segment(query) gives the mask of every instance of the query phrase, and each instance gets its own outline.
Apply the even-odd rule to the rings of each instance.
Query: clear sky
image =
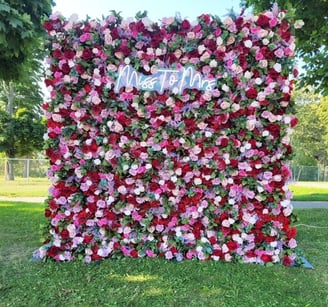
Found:
[[[148,14],[148,17],[154,21],[167,17],[175,16],[179,12],[182,18],[187,18],[194,21],[196,17],[204,13],[208,13],[220,16],[221,18],[225,16],[232,7],[238,15],[241,11],[239,4],[239,0],[55,0],[56,4],[53,11],[60,11],[66,18],[74,14],[78,14],[79,19],[84,19],[87,15],[93,18],[101,18],[102,15],[107,16],[110,10],[121,11],[121,15],[125,18],[134,17],[137,12],[147,10]]]

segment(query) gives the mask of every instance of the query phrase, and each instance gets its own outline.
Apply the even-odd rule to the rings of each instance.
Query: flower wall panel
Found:
[[[52,258],[59,261],[81,258],[87,262],[122,255],[132,257],[163,257],[176,260],[189,259],[294,264],[296,257],[296,229],[290,226],[292,207],[287,183],[290,173],[287,163],[291,153],[289,133],[297,121],[292,114],[290,95],[293,83],[290,77],[294,47],[294,40],[284,12],[270,11],[257,16],[241,16],[222,20],[209,15],[200,15],[195,23],[177,18],[164,18],[160,24],[151,22],[148,18],[123,20],[120,16],[109,16],[101,21],[79,21],[54,15],[44,24],[48,34],[49,57],[46,83],[51,95],[51,102],[43,104],[47,118],[46,152],[50,162],[49,176],[52,181],[45,214],[49,221],[45,244],[39,249],[41,258]]]

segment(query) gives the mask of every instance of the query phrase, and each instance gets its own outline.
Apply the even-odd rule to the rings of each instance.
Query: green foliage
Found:
[[[328,100],[310,92],[302,91],[294,91],[294,98],[296,102],[296,114],[299,120],[299,122],[292,136],[292,144],[294,148],[295,154],[293,161],[294,164],[299,165],[315,165],[319,164],[324,166],[328,164],[328,123],[326,119],[328,116]]]
[[[24,72],[25,64],[36,50],[40,48],[41,44],[39,38],[43,36],[43,31],[42,20],[45,15],[50,15],[52,6],[54,4],[52,0],[26,0],[22,1],[16,0],[0,0],[0,80],[17,80],[21,78]]]
[[[280,266],[263,267],[258,265],[236,264],[213,262],[186,261],[179,263],[166,261],[162,259],[135,259],[125,258],[105,261],[99,264],[86,264],[79,262],[68,263],[40,262],[30,262],[31,254],[39,245],[38,225],[44,222],[42,204],[31,204],[20,202],[0,202],[1,211],[0,220],[0,230],[2,237],[0,244],[0,265],[1,269],[0,284],[1,305],[6,306],[204,306],[264,306],[280,306],[326,306],[328,294],[326,284],[328,276],[328,265],[325,254],[328,249],[328,229],[322,229],[299,227],[297,239],[307,258],[316,268],[312,271],[301,268],[292,268]],[[323,209],[297,210],[299,223],[323,226],[327,226],[328,210]]]
[[[278,3],[279,8],[288,10],[294,17],[296,21],[300,19],[304,21],[304,25],[301,29],[297,30],[296,36],[297,40],[298,55],[305,63],[304,67],[306,74],[301,77],[300,87],[301,87],[307,84],[315,87],[318,91],[328,96],[328,35],[327,37],[328,29],[328,1],[326,0],[309,1],[289,0],[241,0],[242,4],[248,6],[252,6],[255,12],[260,12],[272,7],[273,3]]]
[[[36,150],[41,150],[43,146],[43,136],[45,129],[40,110],[40,105],[42,101],[42,96],[36,83],[31,79],[24,82],[15,84],[11,82],[6,84],[4,81],[0,87],[0,152],[5,152],[8,157],[22,157],[28,155]],[[11,105],[9,97],[11,94],[13,95]],[[8,111],[11,107],[12,111]]]

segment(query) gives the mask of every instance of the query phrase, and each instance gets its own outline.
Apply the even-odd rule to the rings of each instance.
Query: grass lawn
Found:
[[[277,265],[270,267],[257,265],[235,264],[219,262],[200,262],[196,261],[170,262],[160,259],[133,259],[107,260],[99,264],[87,264],[80,262],[67,263],[39,262],[30,262],[31,254],[40,244],[39,224],[43,222],[43,205],[35,203],[11,202],[1,201],[0,206],[0,306],[153,306],[258,306],[328,306],[328,229],[310,228],[300,226],[297,238],[300,247],[315,269],[290,268]],[[327,226],[328,209],[304,209],[295,211],[300,219],[299,223],[321,226]]]
[[[50,184],[49,180],[45,178],[37,178],[39,179],[32,178],[28,181],[24,178],[16,178],[15,181],[5,181],[4,179],[0,179],[0,196],[13,197],[47,197]],[[299,182],[289,185],[294,194],[293,200],[300,201],[328,201],[328,182]]]
[[[14,181],[9,181],[2,178],[0,180],[0,196],[13,197],[47,197],[48,193],[48,190],[50,186],[50,181],[46,178],[31,178],[28,180],[25,178],[21,178],[17,177]]]
[[[292,184],[289,186],[294,195],[293,199],[299,201],[328,201],[328,182],[298,182],[294,184]]]

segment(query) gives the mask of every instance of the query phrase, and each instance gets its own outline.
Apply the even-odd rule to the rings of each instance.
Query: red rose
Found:
[[[73,59],[75,55],[75,52],[72,50],[66,50],[64,53],[64,57],[67,59]]]
[[[85,68],[81,65],[79,64],[78,63],[75,67],[76,72],[80,74],[83,74],[85,72]]]
[[[224,147],[228,146],[229,142],[229,139],[227,138],[222,138],[220,142],[220,146],[223,147]]]
[[[275,57],[274,53],[266,46],[265,46],[261,48],[261,52],[263,55],[265,59],[269,60],[273,60]]]
[[[138,253],[137,250],[133,250],[130,252],[130,256],[133,258],[137,258],[138,257]]]
[[[297,234],[297,230],[294,226],[293,228],[288,229],[286,233],[286,234],[289,240],[290,239],[295,238]]]
[[[116,144],[117,144],[119,137],[117,134],[111,133],[108,137],[108,143],[113,145]]]
[[[139,33],[141,33],[145,31],[145,27],[143,22],[141,21],[137,22],[132,22],[129,24],[129,28],[133,31],[135,31]]]
[[[217,45],[215,40],[210,39],[206,39],[204,42],[204,44],[209,50],[214,51],[216,50]]]
[[[258,17],[257,22],[256,20],[256,24],[262,27],[269,26],[269,22],[270,20],[266,15],[262,14],[261,13]]]
[[[225,52],[220,50],[216,50],[214,54],[215,54],[215,56],[216,60],[220,61],[221,59],[222,61],[225,56]]]
[[[55,246],[52,246],[48,249],[47,254],[48,256],[52,258],[55,258],[53,257],[57,256],[58,252],[59,252],[59,248]]]
[[[51,86],[55,85],[54,84],[54,80],[49,79],[45,79],[44,84],[45,82],[46,87]],[[45,110],[48,110],[46,109],[42,108]]]
[[[155,159],[153,160],[152,161],[152,166],[153,168],[160,169],[161,168],[161,164],[159,160]]]
[[[69,239],[69,231],[67,229],[63,229],[61,232],[61,234],[60,234],[63,239]]]
[[[61,59],[63,55],[61,51],[62,50],[57,49],[53,51],[52,56],[53,58],[57,59]]]
[[[176,186],[175,185],[172,181],[168,181],[167,186],[169,190],[174,190]]]
[[[89,203],[88,206],[88,210],[89,208],[90,212],[95,213],[97,211],[97,207],[96,204],[92,203]]]
[[[54,21],[50,20],[45,22],[44,22],[43,26],[46,30],[50,32],[51,31],[54,29]]]
[[[242,16],[238,17],[235,21],[235,23],[237,30],[241,30],[244,20]]]
[[[81,58],[86,61],[94,57],[94,55],[91,49],[89,48],[85,48],[82,53],[82,54]]]
[[[93,240],[93,235],[85,235],[84,238],[83,243],[88,244]]]
[[[217,162],[217,166],[219,170],[224,170],[226,169],[226,165],[225,161],[221,158],[219,158]]]
[[[286,266],[290,266],[292,265],[292,261],[289,256],[285,255],[282,260],[283,265]]]
[[[209,238],[210,243],[213,245],[217,243],[217,238],[214,236],[213,236]]]
[[[298,119],[296,117],[292,117],[290,124],[293,129],[298,123]]]
[[[239,163],[237,159],[231,159],[230,162],[230,166],[234,168],[237,168]]]
[[[99,116],[104,108],[105,107],[101,104],[97,105],[93,105],[92,108],[92,112],[94,116]]]
[[[130,125],[132,121],[130,117],[126,116],[123,112],[118,112],[116,118],[119,123],[123,126],[128,126]]]
[[[268,73],[270,78],[274,80],[278,79],[278,78],[280,74],[281,73],[279,73],[274,69],[270,69]]]
[[[203,175],[208,176],[212,174],[213,173],[213,169],[208,167],[206,167],[202,169],[202,171]]]
[[[263,106],[267,106],[271,103],[267,100],[265,99],[261,101],[260,100],[260,105]]]
[[[155,192],[156,190],[160,188],[159,184],[157,183],[153,182],[149,184],[149,189],[151,192]]]
[[[254,99],[257,97],[257,93],[258,94],[256,89],[254,88],[249,88],[246,92],[246,97],[250,99]]]
[[[204,22],[205,24],[209,24],[211,19],[209,14],[203,14],[198,17],[199,20]]]
[[[51,211],[48,209],[46,209],[44,213],[45,217],[48,218],[51,216]]]
[[[261,260],[265,263],[269,263],[268,262],[272,261],[272,256],[270,255],[264,254],[261,256]]]
[[[88,146],[87,145],[88,149],[87,147],[86,152],[90,151],[94,153],[97,152],[98,148],[98,146],[96,142],[95,141],[91,141],[93,142]]]
[[[222,258],[223,256],[222,251],[219,249],[214,249],[213,252],[213,254],[211,255],[216,256]]]
[[[226,243],[226,244],[230,251],[234,251],[236,250],[238,246],[237,242],[233,241],[230,241]]]
[[[116,218],[116,214],[108,210],[107,210],[105,214],[106,218],[111,221],[115,220]]]
[[[191,133],[195,132],[196,130],[196,121],[192,119],[184,119],[185,126],[187,131]]]
[[[131,53],[131,49],[127,46],[127,42],[125,41],[123,41],[121,45],[117,48],[116,47],[116,51],[123,52],[121,53],[125,56],[127,56]]]
[[[270,124],[268,127],[268,129],[271,135],[275,137],[276,139],[280,134],[281,127],[277,124]]]
[[[65,63],[63,64],[61,69],[64,74],[69,74],[69,73],[71,69],[67,63]]]
[[[189,30],[191,26],[190,22],[187,20],[183,20],[183,22],[181,24],[181,28],[184,30]]]
[[[282,145],[284,146],[285,150],[286,153],[285,153],[287,156],[291,154],[293,151],[292,147],[290,146],[292,145],[286,144]]]

